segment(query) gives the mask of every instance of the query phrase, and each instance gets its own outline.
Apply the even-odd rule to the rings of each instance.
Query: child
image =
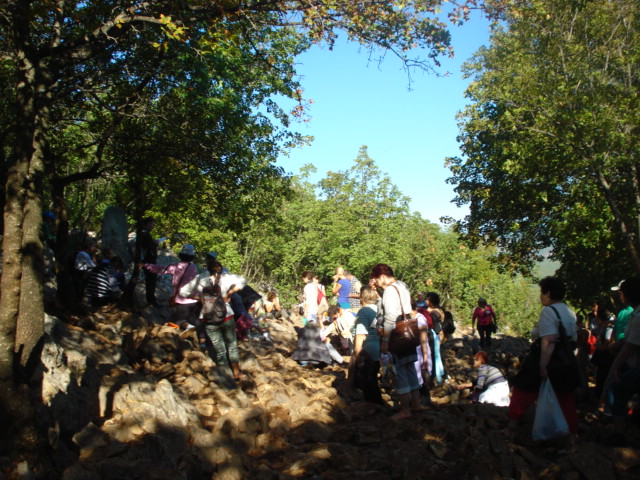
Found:
[[[338,305],[333,305],[329,307],[328,314],[334,323],[325,330],[325,334],[329,336],[334,333],[340,336],[343,350],[349,353],[353,350],[353,331],[355,327],[356,317],[350,310],[346,310]]]
[[[376,327],[377,305],[378,295],[372,287],[366,286],[361,289],[360,300],[362,307],[358,312],[355,322],[355,342],[353,354],[350,361],[348,372],[349,381],[352,386],[363,391],[364,400],[383,405],[378,379],[378,375],[380,368],[380,339]]]

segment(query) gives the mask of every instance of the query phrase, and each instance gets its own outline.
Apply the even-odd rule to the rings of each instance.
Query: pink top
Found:
[[[181,287],[189,282],[199,274],[198,269],[196,265],[191,262],[182,262],[182,261],[177,264],[168,265],[144,264],[144,268],[151,272],[159,275],[164,274],[168,274],[172,275],[172,289],[176,304],[189,304],[196,303],[200,300],[190,298],[186,298],[179,295],[179,291]]]
[[[477,319],[477,326],[486,325],[490,325],[493,321],[493,317],[495,317],[495,313],[490,305],[488,305],[483,308],[476,307],[473,313],[473,320]]]

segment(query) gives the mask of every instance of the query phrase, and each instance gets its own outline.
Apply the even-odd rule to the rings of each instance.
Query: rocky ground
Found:
[[[271,326],[272,344],[251,339],[241,343],[241,366],[247,377],[236,386],[228,371],[217,368],[208,354],[196,348],[194,338],[182,338],[178,330],[163,325],[168,309],[147,308],[135,314],[109,306],[85,315],[63,318],[48,317],[41,366],[34,380],[33,396],[39,399],[37,418],[47,432],[48,443],[42,446],[41,455],[22,458],[0,458],[4,478],[99,479],[272,479],[323,478],[355,480],[433,478],[445,479],[536,478],[589,479],[640,478],[640,427],[631,425],[624,437],[612,434],[612,426],[590,414],[594,405],[584,404],[581,413],[581,432],[574,452],[564,452],[552,444],[536,444],[530,440],[530,418],[515,441],[509,441],[500,430],[506,426],[506,408],[469,404],[453,386],[470,378],[472,355],[478,340],[461,331],[442,348],[451,382],[433,390],[434,406],[408,420],[392,422],[392,399],[387,395],[388,409],[365,403],[347,386],[345,366],[333,366],[320,370],[301,367],[290,358],[297,342],[291,321],[274,321]],[[497,339],[493,348],[493,363],[511,373],[517,366],[517,357],[527,348],[524,341],[505,337]]]

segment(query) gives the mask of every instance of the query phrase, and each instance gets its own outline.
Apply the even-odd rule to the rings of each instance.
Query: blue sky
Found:
[[[453,186],[444,182],[451,174],[444,166],[445,157],[459,155],[456,115],[465,105],[464,91],[468,83],[462,77],[460,67],[482,44],[488,45],[488,22],[476,16],[465,26],[451,28],[455,57],[441,59],[442,66],[439,70],[443,76],[413,71],[410,91],[408,77],[397,59],[388,55],[381,64],[369,61],[367,51],[358,52],[358,45],[339,41],[333,51],[317,46],[298,58],[297,72],[301,75],[304,97],[314,100],[308,111],[310,122],[293,127],[300,133],[316,137],[310,146],[293,150],[288,157],[281,157],[277,163],[287,171],[296,175],[303,164],[312,163],[318,170],[312,181],[318,181],[329,171],[345,170],[351,167],[360,147],[367,144],[369,155],[411,201],[411,210],[419,212],[423,217],[438,224],[440,216],[450,216],[460,220],[468,211],[467,207],[457,208],[451,201],[454,197]]]

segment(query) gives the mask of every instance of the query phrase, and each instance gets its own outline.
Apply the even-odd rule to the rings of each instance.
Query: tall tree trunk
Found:
[[[43,333],[44,313],[42,280],[43,276],[43,248],[40,236],[42,219],[40,193],[42,186],[42,156],[44,141],[43,130],[37,110],[43,108],[38,98],[39,87],[37,77],[38,64],[29,55],[29,35],[26,17],[18,6],[15,15],[13,35],[17,49],[16,53],[17,71],[15,146],[13,160],[8,169],[4,208],[3,273],[0,282],[1,295],[0,300],[0,410],[7,418],[2,419],[4,430],[3,440],[13,441],[11,432],[29,428],[19,420],[28,406],[16,396],[16,379],[15,374],[18,360],[24,366]]]
[[[627,246],[628,250],[628,255],[634,268],[637,273],[640,273],[640,248],[638,244],[635,240],[633,230],[630,229],[625,221],[622,213],[618,207],[611,190],[611,186],[604,174],[602,169],[598,168],[597,172],[598,176],[599,184],[607,202],[610,207],[621,235]],[[637,194],[636,196],[636,203],[637,201]]]

